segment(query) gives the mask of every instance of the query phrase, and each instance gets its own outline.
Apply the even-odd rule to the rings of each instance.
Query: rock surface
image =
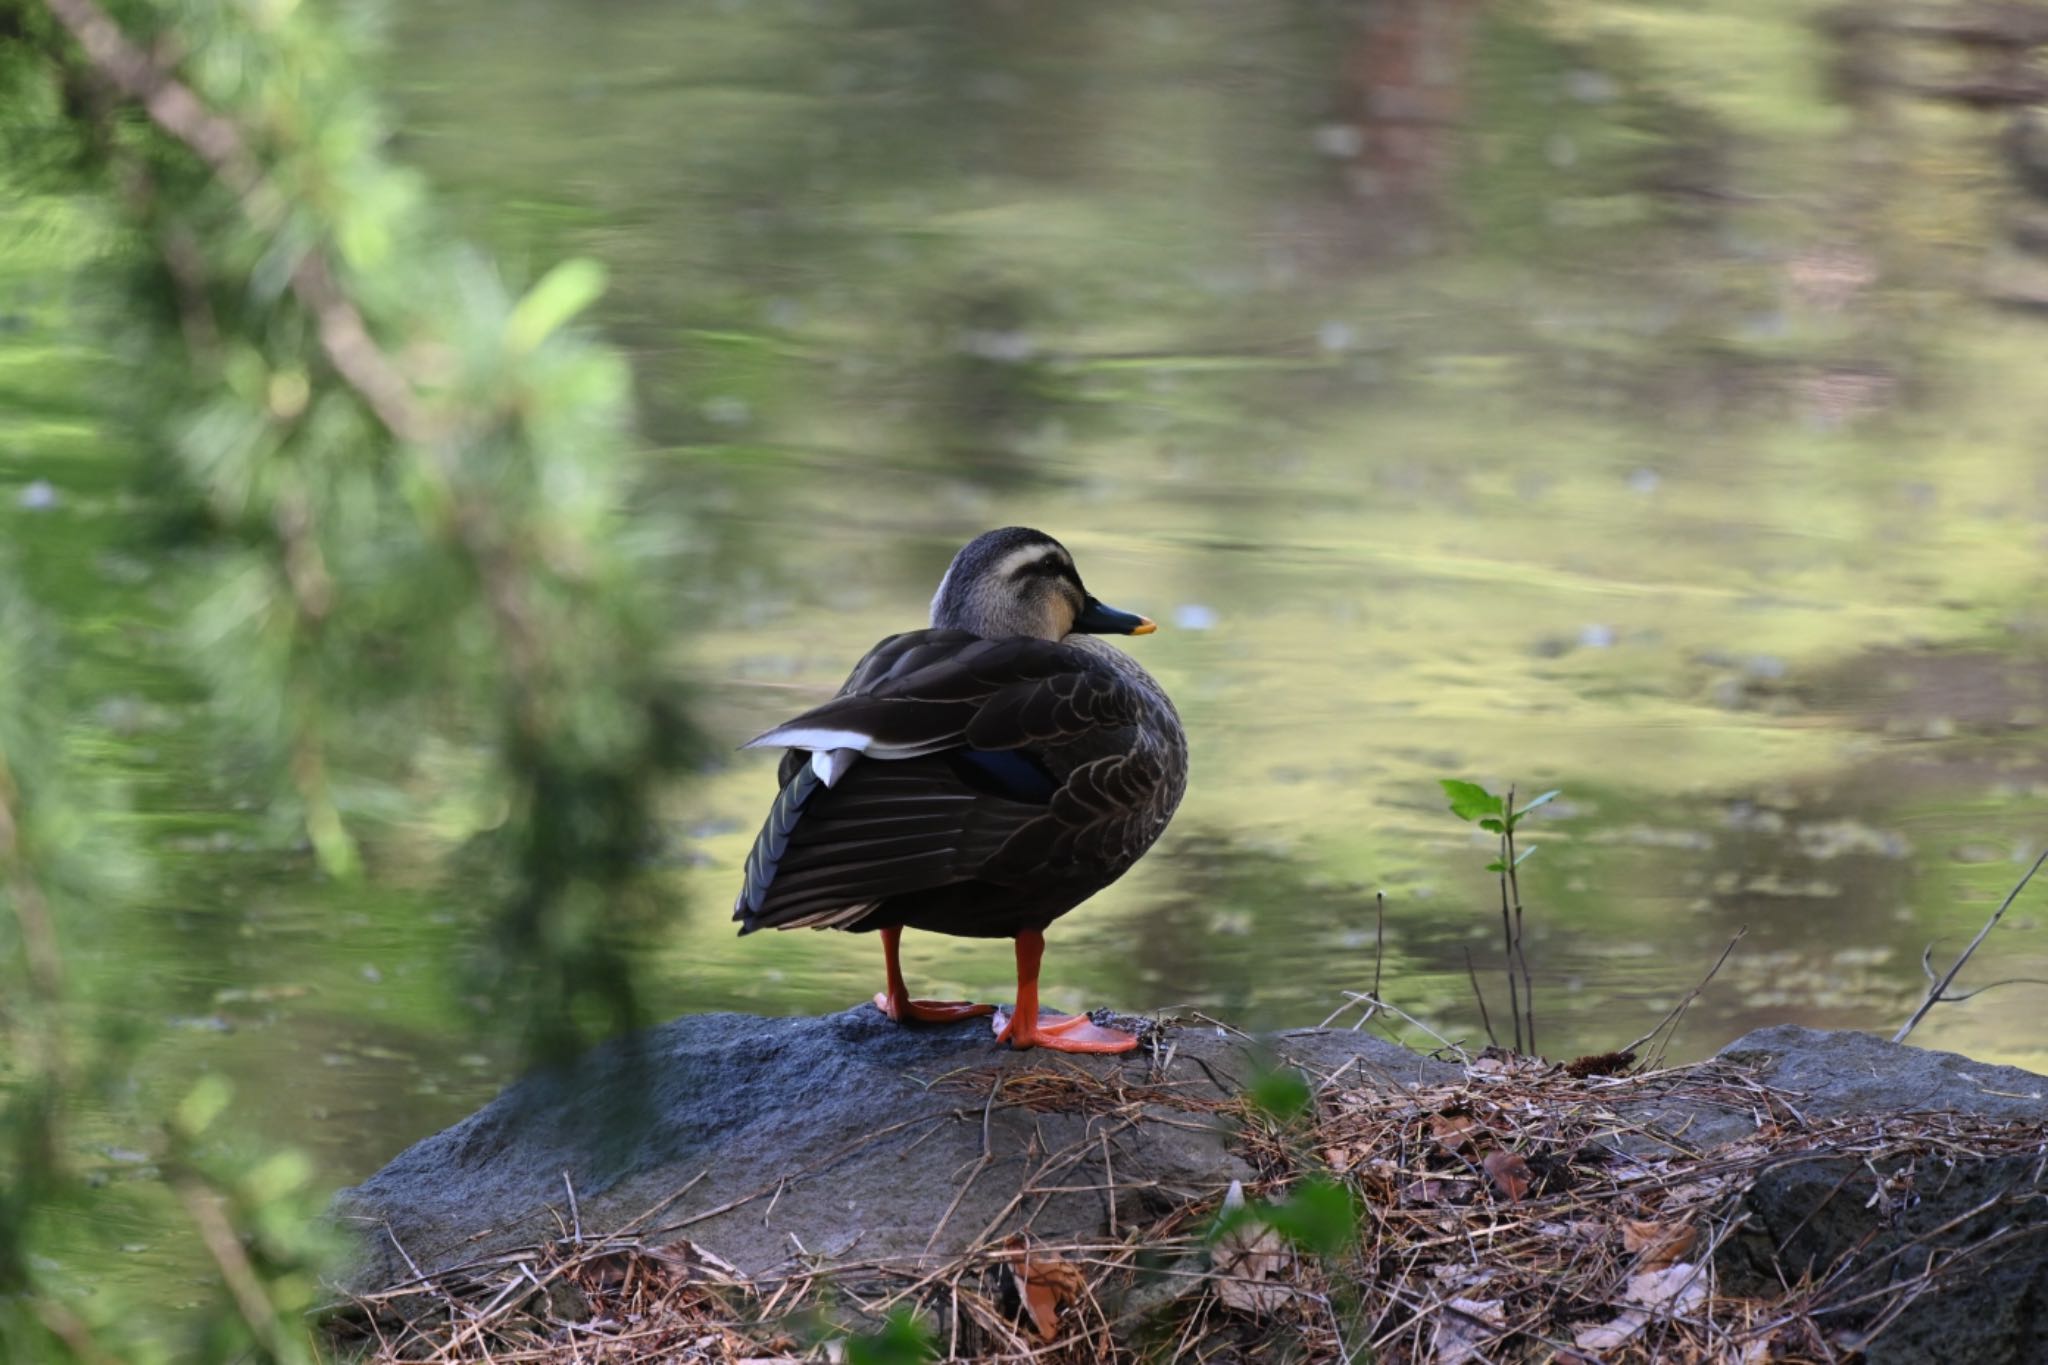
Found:
[[[1753,1031],[1722,1048],[1717,1057],[1732,1064],[1755,1067],[1755,1076],[1773,1089],[1807,1097],[1799,1111],[1810,1118],[1912,1112],[1965,1112],[2000,1121],[2036,1122],[2048,1117],[2048,1078],[2014,1067],[1979,1062],[1961,1055],[1894,1044],[1871,1034],[1819,1031],[1787,1024]]]
[[[485,1251],[536,1241],[576,1222],[592,1230],[634,1226],[642,1234],[674,1230],[753,1276],[771,1274],[803,1254],[884,1259],[947,1253],[1029,1223],[1037,1236],[1092,1234],[1146,1216],[1194,1195],[1218,1194],[1246,1170],[1229,1149],[1227,1125],[1205,1106],[1235,1096],[1276,1059],[1322,1073],[1351,1062],[1385,1078],[1412,1080],[1444,1066],[1363,1034],[1306,1032],[1248,1046],[1212,1029],[1175,1028],[1156,1048],[1108,1059],[1011,1052],[993,1045],[987,1021],[904,1029],[865,1006],[824,1017],[767,1019],[728,1014],[686,1017],[639,1035],[637,1052],[620,1042],[596,1049],[569,1074],[529,1077],[462,1122],[409,1148],[373,1177],[337,1198],[337,1216],[366,1233],[351,1285],[369,1290],[410,1276],[410,1263],[430,1272]],[[1106,1087],[1082,1109],[990,1100],[997,1078],[1051,1066],[1122,1086],[1149,1119],[1140,1130]]]
[[[1342,1084],[1454,1084],[1464,1072],[1360,1033],[1302,1030],[1245,1041],[1213,1028],[1173,1027],[1122,1059],[1010,1053],[991,1044],[986,1022],[902,1029],[865,1007],[821,1018],[688,1017],[593,1052],[569,1074],[528,1078],[455,1127],[419,1143],[337,1200],[337,1216],[364,1233],[352,1288],[374,1289],[573,1226],[685,1237],[754,1277],[772,1277],[808,1256],[866,1261],[945,1256],[1028,1224],[1038,1238],[1095,1237],[1193,1198],[1211,1199],[1248,1170],[1232,1150],[1230,1120],[1214,1111],[1277,1061]],[[1772,1165],[1742,1197],[1715,1259],[1723,1293],[1762,1292],[1788,1276],[1857,1273],[1878,1288],[1869,1316],[1823,1325],[1851,1350],[1887,1307],[1904,1305],[1867,1352],[1870,1362],[2048,1360],[2048,1197],[2040,1156],[1961,1146],[1907,1177],[1825,1148]],[[1948,1111],[1977,1122],[2048,1124],[2048,1078],[1856,1035],[1780,1027],[1753,1032],[1725,1048],[1716,1064],[1743,1076],[1753,1102],[1635,1101],[1636,1155],[1702,1150],[1753,1137],[1759,1123],[1858,1121]],[[1051,1069],[1069,1082],[1048,1087],[1019,1080]]]
[[[2036,1135],[2028,1135],[2029,1152],[1997,1154],[1963,1141],[1936,1159],[1874,1165],[1855,1156],[1821,1154],[1764,1171],[1734,1210],[1741,1220],[1715,1257],[1724,1293],[1762,1293],[1803,1275],[1861,1277],[1856,1290],[1872,1295],[1870,1313],[1843,1323],[1839,1346],[1852,1346],[1887,1314],[1896,1314],[1862,1356],[1871,1365],[1934,1365],[1938,1362],[2036,1362],[2048,1360],[2048,1184]],[[1719,1055],[1746,1067],[1807,1121],[1943,1113],[2037,1128],[2048,1121],[2048,1077],[1951,1054],[1895,1045],[1872,1036],[1779,1026],[1746,1034]],[[1722,1130],[1716,1141],[1748,1136],[1746,1121]]]

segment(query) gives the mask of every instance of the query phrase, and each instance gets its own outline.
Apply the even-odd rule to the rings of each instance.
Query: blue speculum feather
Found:
[[[1016,801],[1042,803],[1050,801],[1057,784],[1051,773],[1031,755],[1017,750],[987,751],[961,748],[947,753],[954,769],[964,781],[978,789]]]

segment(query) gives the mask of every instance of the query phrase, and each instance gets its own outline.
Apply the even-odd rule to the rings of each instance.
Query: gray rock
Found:
[[[567,1073],[525,1079],[469,1119],[417,1144],[337,1201],[337,1215],[365,1232],[351,1288],[376,1289],[447,1267],[490,1251],[543,1240],[568,1227],[685,1237],[755,1277],[772,1276],[807,1255],[862,1261],[940,1259],[1028,1225],[1043,1238],[1095,1237],[1193,1199],[1211,1200],[1248,1171],[1215,1104],[1243,1093],[1266,1066],[1296,1065],[1323,1083],[1384,1086],[1456,1084],[1461,1070],[1359,1033],[1308,1029],[1243,1040],[1210,1027],[1168,1027],[1125,1058],[1015,1054],[992,1044],[986,1021],[903,1029],[864,1007],[821,1018],[689,1017],[594,1051]],[[1763,1293],[1804,1274],[1854,1277],[1873,1297],[1823,1324],[1845,1349],[1898,1310],[1867,1350],[1870,1362],[2048,1360],[2048,1196],[2038,1150],[2021,1155],[1963,1142],[1921,1163],[1911,1182],[1827,1147],[1765,1171],[1735,1209],[1743,1219],[1715,1254],[1722,1293]],[[1622,1143],[1640,1157],[1699,1152],[1752,1136],[1760,1119],[1822,1121],[1949,1111],[1981,1122],[2048,1123],[2048,1078],[1852,1034],[1781,1027],[1755,1031],[1727,1047],[1713,1064],[1750,1080],[1662,1097],[1644,1091],[1621,1106],[1639,1130]]]
[[[1869,1295],[1861,1309],[1829,1316],[1837,1346],[1858,1347],[1861,1335],[1883,1325],[1862,1356],[1871,1365],[1916,1365],[1920,1362],[2033,1362],[2048,1360],[2048,1192],[2041,1151],[2001,1154],[1962,1140],[1922,1158],[1875,1167],[1864,1158],[1827,1154],[1765,1170],[1735,1210],[1744,1219],[1715,1256],[1723,1293],[1766,1293],[1804,1276],[1836,1277],[1845,1298]],[[1772,1101],[1809,1121],[1940,1113],[2033,1127],[2048,1121],[2048,1077],[1946,1053],[1901,1046],[1867,1035],[1781,1026],[1755,1031],[1723,1049],[1720,1059],[1753,1072],[1772,1091]]]
[[[1982,1063],[1960,1055],[1895,1044],[1871,1034],[1821,1031],[1790,1025],[1778,1025],[1750,1032],[1721,1049],[1718,1058],[1753,1070],[1758,1079],[1797,1105],[1797,1113],[1809,1119],[1915,1112],[1963,1111],[1993,1120],[2027,1122],[2048,1120],[2048,1078],[2013,1067]]]
[[[1241,1092],[1264,1066],[1291,1062],[1319,1075],[1347,1064],[1405,1080],[1438,1066],[1394,1045],[1349,1033],[1282,1035],[1257,1046],[1229,1040],[1216,1028],[1173,1028],[1150,1047],[1118,1059],[1014,1053],[994,1045],[986,1019],[951,1026],[903,1028],[865,1006],[821,1018],[765,1019],[727,1014],[688,1017],[593,1051],[570,1072],[522,1080],[475,1115],[409,1148],[371,1178],[337,1197],[336,1216],[366,1233],[350,1286],[373,1290],[410,1277],[410,1263],[429,1273],[480,1254],[549,1237],[575,1220],[591,1229],[683,1235],[751,1275],[769,1274],[804,1254],[871,1259],[942,1256],[1029,1224],[1037,1236],[1096,1235],[1154,1214],[1191,1196],[1208,1197],[1249,1172],[1229,1148],[1227,1125],[1206,1108]],[[992,1095],[998,1078],[1049,1068],[1104,1082],[1063,1096]],[[1164,1121],[1134,1126],[1133,1113]]]

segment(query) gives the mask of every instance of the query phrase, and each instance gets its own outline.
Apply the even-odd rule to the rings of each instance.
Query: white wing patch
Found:
[[[840,749],[865,752],[873,742],[872,736],[856,731],[818,727],[783,726],[768,731],[745,744],[741,748],[773,747],[803,749],[813,751]]]
[[[833,786],[869,748],[874,742],[871,736],[856,731],[818,727],[783,726],[765,733],[747,743],[743,748],[776,747],[809,751],[813,771],[828,788]]]
[[[811,751],[811,767],[820,780],[829,788],[835,786],[837,782],[862,755],[859,750],[851,748],[815,749]]]
[[[789,725],[769,731],[742,745],[743,749],[774,747],[807,751],[813,754],[845,752],[849,757],[832,759],[832,769],[818,768],[819,775],[829,784],[846,770],[853,756],[865,755],[873,758],[890,760],[914,758],[955,746],[959,741],[958,734],[945,734],[921,743],[891,745],[878,743],[874,737],[863,732],[823,727]]]

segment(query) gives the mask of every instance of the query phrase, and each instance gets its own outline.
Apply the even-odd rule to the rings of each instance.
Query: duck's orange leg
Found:
[[[1036,931],[1020,934],[1015,941],[1018,981],[1015,1015],[1006,1017],[999,1011],[994,1021],[998,1041],[1008,1042],[1015,1050],[1036,1047],[1071,1053],[1120,1053],[1134,1049],[1139,1041],[1135,1035],[1097,1027],[1085,1015],[1069,1016],[1055,1014],[1041,1018],[1038,1002],[1038,974],[1044,946],[1043,934]]]
[[[956,1001],[919,1001],[911,999],[901,973],[899,961],[899,947],[902,931],[899,926],[879,930],[885,953],[887,989],[874,997],[874,1005],[892,1020],[908,1023],[931,1023],[950,1022],[994,1013],[995,1006]]]

